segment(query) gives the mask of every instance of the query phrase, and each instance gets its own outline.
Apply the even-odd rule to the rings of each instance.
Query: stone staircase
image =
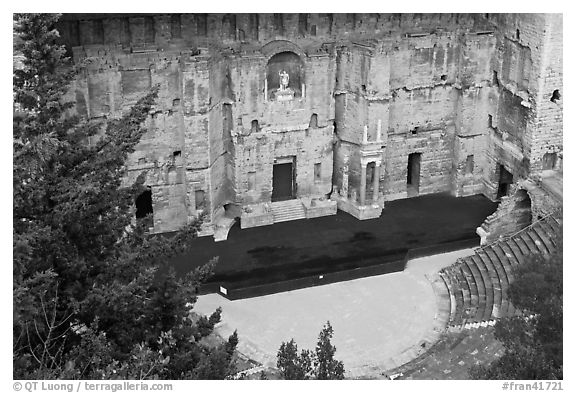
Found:
[[[271,203],[271,208],[273,216],[274,223],[297,220],[306,218],[306,214],[303,205],[301,201],[297,199],[290,200]]]
[[[561,235],[562,219],[555,214],[551,214],[536,222],[513,235],[476,249],[474,254],[460,259],[454,264],[441,270],[437,275],[430,279],[440,306],[437,318],[445,322],[452,331],[491,324],[497,318],[517,315],[521,312],[513,307],[507,294],[507,290],[513,278],[512,271],[514,267],[521,263],[531,254],[549,255],[557,248],[554,240],[556,236]]]

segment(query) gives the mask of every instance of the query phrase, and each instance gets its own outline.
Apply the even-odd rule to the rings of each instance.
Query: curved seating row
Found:
[[[510,301],[507,291],[513,279],[513,268],[524,261],[529,254],[540,254],[547,255],[554,251],[556,247],[554,240],[561,233],[562,219],[552,215],[544,218],[527,227],[516,234],[475,250],[475,254],[459,259],[456,263],[443,269],[438,273],[440,278],[432,283],[438,295],[450,302],[450,306],[444,306],[447,315],[450,309],[447,323],[451,327],[462,327],[466,324],[490,321],[502,317],[512,316],[519,313]],[[440,281],[446,288],[441,288]]]

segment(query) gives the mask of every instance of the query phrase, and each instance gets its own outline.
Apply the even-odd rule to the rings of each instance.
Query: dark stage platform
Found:
[[[371,220],[361,221],[343,212],[333,216],[279,223],[271,226],[243,229],[237,224],[229,231],[228,240],[216,243],[211,236],[193,239],[193,250],[173,260],[172,263],[177,272],[183,273],[209,261],[213,256],[219,256],[219,262],[215,270],[215,274],[202,288],[202,293],[217,292],[220,286],[226,288],[228,298],[233,299],[257,296],[310,286],[403,270],[408,258],[435,254],[479,245],[479,237],[474,232],[487,216],[495,211],[497,204],[480,195],[458,198],[445,194],[436,194],[387,202],[380,218]]]

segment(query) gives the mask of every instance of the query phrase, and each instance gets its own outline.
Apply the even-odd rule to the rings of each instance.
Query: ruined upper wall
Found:
[[[348,39],[384,36],[394,34],[406,35],[424,34],[453,30],[457,28],[473,31],[485,31],[491,27],[486,19],[479,14],[64,14],[60,24],[62,42],[69,48],[80,46],[116,46],[136,48],[152,47],[166,49],[173,47],[206,46],[210,45],[225,46],[249,46],[254,43],[283,39],[291,40]]]

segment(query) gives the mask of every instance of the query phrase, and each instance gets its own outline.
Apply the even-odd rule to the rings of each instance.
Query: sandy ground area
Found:
[[[456,261],[458,257],[473,254],[472,248],[459,251],[410,260],[405,271],[259,297],[240,300],[230,301],[217,294],[200,296],[194,310],[199,313],[209,314],[219,306],[223,309],[222,322],[215,327],[218,333],[226,337],[236,329],[240,339],[238,351],[268,367],[275,367],[276,353],[282,342],[295,338],[299,348],[314,349],[319,332],[326,321],[330,321],[335,333],[332,342],[337,347],[336,358],[343,361],[349,377],[358,377],[379,370],[385,371],[396,366],[392,360],[416,345],[431,332],[436,309],[435,296],[426,276]]]

